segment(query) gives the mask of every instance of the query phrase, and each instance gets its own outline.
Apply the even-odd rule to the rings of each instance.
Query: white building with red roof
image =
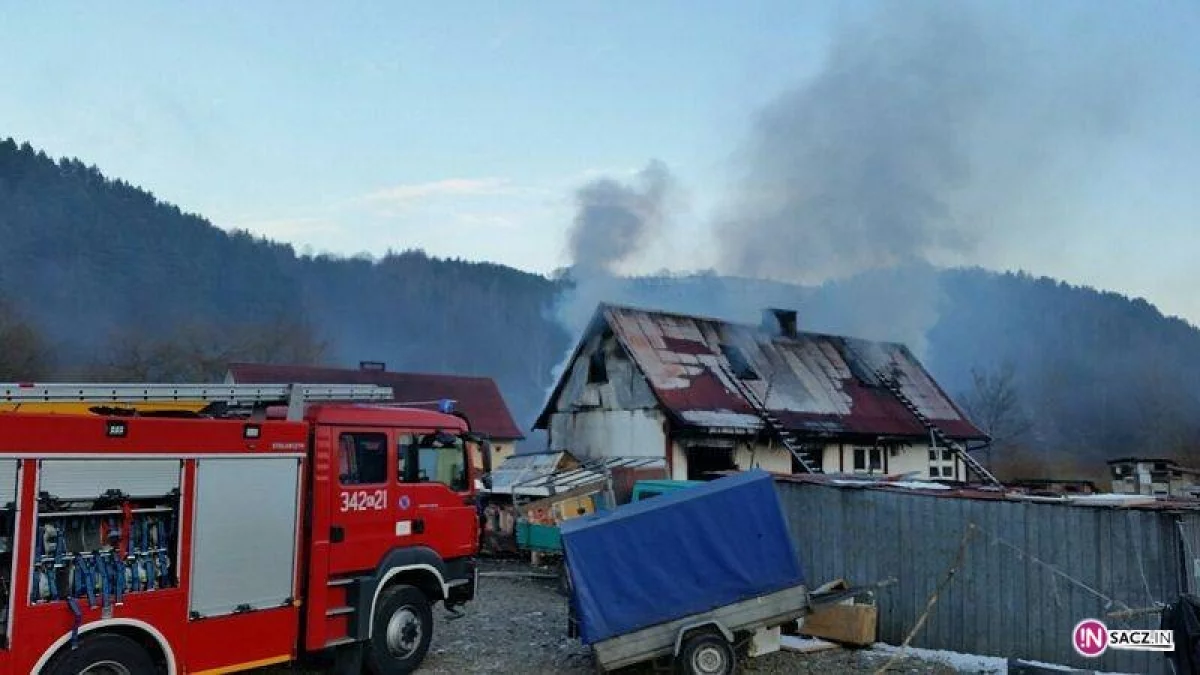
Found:
[[[985,445],[989,437],[973,424],[904,345],[798,331],[795,311],[766,310],[763,325],[745,325],[716,319],[602,304],[588,325],[534,426],[548,431],[550,451],[568,451],[580,459],[643,456],[664,456],[674,479],[695,479],[710,471],[758,467],[778,473],[798,473],[800,466],[763,420],[766,412],[803,444],[806,461],[827,473],[918,474],[925,478],[967,480],[964,464],[951,450],[932,442],[928,426],[908,407],[908,403],[953,440],[970,448]],[[878,374],[883,373],[900,388],[900,397],[888,389]]]

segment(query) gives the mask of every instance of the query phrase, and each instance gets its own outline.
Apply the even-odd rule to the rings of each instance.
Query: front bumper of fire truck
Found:
[[[446,570],[448,577],[449,592],[445,602],[449,609],[466,603],[474,599],[479,580],[479,569],[477,560],[473,558],[465,558],[446,562]]]

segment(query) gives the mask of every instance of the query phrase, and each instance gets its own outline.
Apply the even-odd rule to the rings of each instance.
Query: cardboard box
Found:
[[[875,643],[877,624],[877,607],[872,604],[834,604],[821,607],[804,618],[798,630],[800,634],[822,638],[845,644],[865,646]]]

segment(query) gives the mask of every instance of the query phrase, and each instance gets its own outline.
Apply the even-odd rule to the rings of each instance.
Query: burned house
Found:
[[[1109,461],[1113,493],[1152,496],[1181,497],[1200,497],[1200,470],[1184,467],[1171,459],[1138,458],[1121,458]]]
[[[917,474],[928,479],[967,480],[965,467],[953,452],[932,442],[929,430],[884,383],[880,374],[898,384],[902,395],[955,442],[980,445],[989,439],[961,412],[905,346],[798,331],[796,312],[768,309],[760,326],[612,305],[601,305],[588,325],[534,426],[548,431],[549,451],[568,451],[582,460],[610,457],[656,456],[665,458],[672,479],[696,479],[709,472],[757,467],[777,473],[795,473],[802,467],[766,427],[763,417],[766,411],[804,443],[807,460],[827,473]]]
[[[466,417],[472,429],[487,436],[492,447],[493,462],[496,466],[514,454],[516,443],[525,438],[512,417],[497,385],[491,378],[485,377],[387,371],[385,364],[378,362],[362,362],[358,370],[308,366],[242,363],[231,363],[225,380],[230,383],[287,383],[300,382],[312,384],[341,383],[378,385],[392,388],[395,402],[419,406],[435,406],[440,399],[455,400],[455,411]],[[477,469],[482,469],[482,459],[478,450],[473,449],[473,463]]]

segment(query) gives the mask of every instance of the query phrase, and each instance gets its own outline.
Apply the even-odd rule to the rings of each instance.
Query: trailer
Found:
[[[421,665],[433,633],[432,607],[440,602],[452,613],[475,597],[479,522],[475,510],[470,445],[488,446],[448,404],[437,411],[395,405],[390,388],[362,385],[0,384],[0,465],[0,675],[112,673],[229,673],[314,657],[325,658],[339,673],[406,674]]]
[[[847,596],[847,591],[815,598],[809,590],[770,475],[756,470],[669,492],[610,511],[563,522],[562,533],[570,577],[570,633],[592,647],[598,667],[605,672],[647,661],[668,658],[684,673],[727,674],[735,671],[739,650],[753,654],[751,643],[808,613],[815,602],[830,602]]]
[[[703,612],[685,616],[640,630],[606,639],[592,645],[596,660],[604,672],[664,657],[671,658],[682,672],[692,675],[733,673],[738,657],[736,646],[739,640],[750,638],[761,631],[774,629],[804,616],[810,610],[809,595],[804,585],[796,585],[779,591],[758,596]]]

